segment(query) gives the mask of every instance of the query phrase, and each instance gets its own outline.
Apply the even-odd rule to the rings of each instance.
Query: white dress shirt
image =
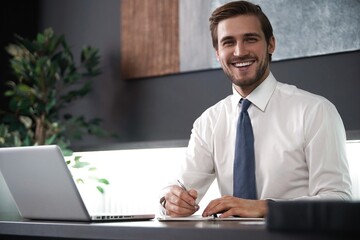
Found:
[[[299,89],[294,86],[277,82],[271,72],[266,80],[251,93],[247,97],[252,103],[248,110],[252,125],[254,134],[255,164],[257,192],[259,199],[351,199],[351,185],[345,148],[346,138],[343,123],[334,105],[324,98]],[[194,123],[184,163],[179,177],[189,189],[194,187],[198,192],[198,202],[202,198],[216,176],[221,195],[233,195],[233,167],[235,147],[236,127],[241,107],[239,103],[241,97],[234,88],[233,94],[222,100],[205,111]]]

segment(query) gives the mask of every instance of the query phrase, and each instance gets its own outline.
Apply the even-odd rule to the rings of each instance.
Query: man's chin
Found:
[[[232,81],[234,84],[240,87],[248,87],[254,84],[257,81],[253,78],[233,78]]]

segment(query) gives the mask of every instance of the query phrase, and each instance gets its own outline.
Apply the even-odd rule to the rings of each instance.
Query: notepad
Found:
[[[212,216],[207,217],[203,217],[200,215],[191,215],[193,216],[183,217],[178,217],[164,216],[160,216],[156,219],[159,221],[263,221],[266,219],[262,218],[251,218],[237,217],[217,218],[216,218]]]

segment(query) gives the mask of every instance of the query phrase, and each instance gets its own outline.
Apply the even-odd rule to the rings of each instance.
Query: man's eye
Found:
[[[246,41],[252,43],[253,43],[257,42],[257,38],[247,38]]]
[[[224,43],[223,41],[223,46],[230,46],[234,43],[230,41],[225,41]]]

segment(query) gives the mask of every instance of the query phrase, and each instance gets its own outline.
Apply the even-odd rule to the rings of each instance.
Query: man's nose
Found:
[[[247,51],[245,46],[244,43],[241,42],[237,42],[234,50],[234,56],[242,56],[247,54],[247,52],[245,51]]]

